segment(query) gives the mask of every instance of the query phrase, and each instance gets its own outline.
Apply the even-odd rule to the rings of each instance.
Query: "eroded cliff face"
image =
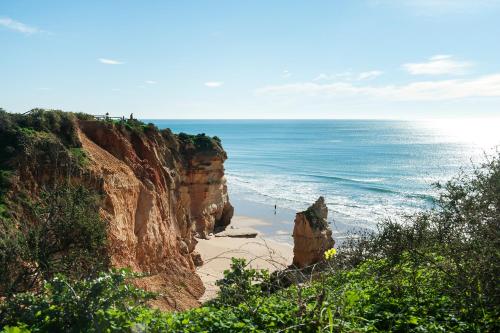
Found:
[[[181,193],[184,201],[190,201],[190,212],[195,224],[195,229],[199,237],[206,238],[215,231],[219,231],[223,229],[230,223],[234,210],[228,199],[226,180],[224,176],[224,169],[223,162],[227,158],[224,151],[207,150],[194,155],[190,153],[184,154],[190,157],[186,161],[187,163],[183,169]]]
[[[201,256],[195,251],[197,235],[203,237],[228,224],[232,216],[232,207],[229,202],[223,164],[227,157],[218,140],[205,136],[174,135],[170,130],[162,130],[136,121],[118,122],[77,119],[76,115],[41,111],[30,118],[34,124],[52,116],[65,121],[64,125],[56,126],[49,123],[37,127],[36,133],[29,129],[17,133],[30,143],[21,147],[7,162],[13,171],[13,179],[9,194],[12,212],[16,219],[23,219],[26,211],[14,206],[22,203],[17,199],[19,192],[35,199],[43,186],[68,181],[94,190],[101,195],[100,214],[107,223],[107,253],[112,267],[127,267],[149,275],[134,282],[146,290],[159,291],[163,295],[152,303],[158,307],[167,310],[180,310],[196,306],[204,291],[202,281],[195,272],[195,266],[202,264]],[[0,135],[9,128],[0,122]]]
[[[203,284],[194,271],[195,263],[201,264],[199,255],[195,252],[196,234],[204,237],[213,231],[214,227],[229,224],[232,214],[232,208],[229,202],[223,164],[226,154],[217,142],[200,148],[190,141],[182,141],[168,130],[159,132],[153,128],[142,133],[118,129],[116,126],[97,121],[78,121],[78,135],[90,162],[87,168],[91,171],[93,182],[99,185],[105,197],[101,215],[109,222],[108,238],[111,263],[116,267],[132,267],[135,271],[149,273],[150,277],[139,280],[138,285],[149,290],[159,291],[168,296],[156,301],[156,305],[162,308],[183,309],[197,305],[197,300],[204,292]]]
[[[294,243],[294,253],[293,264],[299,268],[303,268],[320,262],[324,260],[324,252],[334,246],[334,241],[332,237],[332,232],[327,223],[328,210],[323,197],[319,197],[319,199],[305,211],[297,213],[296,215],[293,233]]]

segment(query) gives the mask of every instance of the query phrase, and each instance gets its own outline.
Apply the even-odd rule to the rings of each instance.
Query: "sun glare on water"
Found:
[[[427,127],[436,133],[440,137],[450,142],[473,144],[486,150],[500,146],[500,117],[496,118],[486,118],[440,119],[429,120],[424,122],[424,126]]]

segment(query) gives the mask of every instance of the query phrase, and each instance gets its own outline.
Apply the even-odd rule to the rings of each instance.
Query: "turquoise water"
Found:
[[[352,226],[374,228],[377,221],[387,216],[394,216],[431,206],[435,193],[431,186],[433,182],[446,180],[457,173],[460,167],[469,167],[472,161],[480,161],[484,152],[492,152],[492,147],[500,142],[500,135],[488,136],[489,142],[477,142],[469,137],[460,134],[460,129],[449,124],[421,122],[360,120],[263,120],[259,121],[227,120],[152,120],[160,128],[170,127],[174,132],[203,133],[220,137],[227,153],[226,172],[231,197],[261,205],[278,206],[296,211],[304,209],[320,195],[325,197],[333,219],[345,228]]]

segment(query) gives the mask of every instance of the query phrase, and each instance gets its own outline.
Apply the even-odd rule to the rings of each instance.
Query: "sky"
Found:
[[[96,0],[76,1],[0,0],[0,107],[11,112],[23,112],[36,107],[77,111],[93,114],[130,115],[145,119],[209,119],[376,118],[412,119],[445,118],[481,118],[500,117],[500,0],[332,0],[328,1],[306,0],[198,0],[168,1]]]

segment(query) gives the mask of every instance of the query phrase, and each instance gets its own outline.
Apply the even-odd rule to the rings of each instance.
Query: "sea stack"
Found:
[[[319,197],[319,199],[305,211],[297,213],[294,223],[293,237],[294,239],[294,253],[293,264],[298,267],[303,268],[314,264],[320,262],[324,259],[324,252],[334,246],[334,241],[332,237],[332,232],[328,225],[327,220],[328,210],[323,197]]]

